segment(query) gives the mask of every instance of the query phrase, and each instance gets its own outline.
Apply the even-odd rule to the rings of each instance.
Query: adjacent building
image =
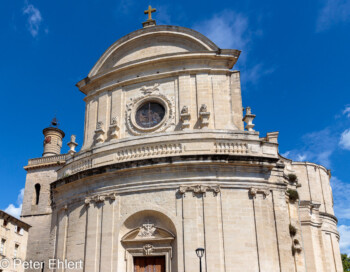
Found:
[[[22,264],[22,262],[26,260],[27,243],[28,237],[28,232],[31,226],[24,222],[1,210],[0,211],[0,272],[6,272],[15,271],[19,272],[24,271]]]

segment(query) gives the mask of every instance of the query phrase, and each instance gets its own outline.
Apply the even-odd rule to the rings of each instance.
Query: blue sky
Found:
[[[1,33],[0,60],[1,98],[0,103],[1,129],[0,175],[1,189],[0,208],[19,214],[26,173],[23,169],[29,158],[40,157],[42,153],[42,129],[48,125],[55,114],[67,135],[62,152],[67,152],[68,135],[75,134],[81,146],[83,136],[84,112],[83,96],[74,85],[84,78],[103,52],[120,37],[139,28],[146,17],[143,12],[150,4],[158,9],[154,16],[158,24],[170,24],[193,28],[208,36],[222,48],[233,48],[243,50],[235,69],[241,70],[243,106],[250,106],[256,116],[255,123],[262,136],[271,131],[279,131],[280,153],[296,160],[305,160],[319,163],[332,170],[332,181],[336,212],[339,219],[342,252],[350,253],[350,174],[348,170],[350,150],[350,89],[348,64],[350,60],[350,0],[290,1],[265,0],[227,1],[182,1],[107,0],[103,1],[91,0],[58,1],[36,0],[18,0],[14,1],[0,0],[0,29]]]

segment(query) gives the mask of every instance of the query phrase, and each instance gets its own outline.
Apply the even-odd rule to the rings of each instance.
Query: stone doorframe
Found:
[[[158,256],[165,256],[165,271],[167,272],[171,272],[172,247],[154,247],[154,246],[150,244],[146,244],[142,247],[128,248],[125,250],[125,254],[126,268],[127,268],[126,272],[133,272],[134,270],[134,263],[133,258],[136,257]]]
[[[147,223],[140,227],[132,230],[123,236],[121,242],[125,250],[126,272],[134,272],[134,265],[133,258],[136,257],[159,256],[165,256],[165,266],[166,272],[171,272],[172,248],[172,243],[175,239],[175,235],[168,231],[162,228],[157,227],[153,224]]]

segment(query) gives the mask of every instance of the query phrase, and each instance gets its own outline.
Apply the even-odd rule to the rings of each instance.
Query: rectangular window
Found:
[[[20,234],[21,232],[21,227],[17,226],[16,229],[16,233]]]
[[[0,254],[3,255],[4,255],[5,247],[6,240],[5,239],[1,239],[0,250]]]
[[[19,245],[17,244],[15,244],[14,253],[14,258],[17,258],[18,254]]]
[[[3,226],[6,227],[8,225],[8,221],[6,220],[3,221]]]

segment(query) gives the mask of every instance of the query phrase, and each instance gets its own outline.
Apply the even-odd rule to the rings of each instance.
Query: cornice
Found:
[[[123,171],[133,169],[133,170],[158,166],[168,166],[174,164],[199,163],[203,163],[228,164],[228,163],[238,165],[253,167],[264,167],[271,170],[276,164],[279,158],[255,156],[236,156],[227,154],[205,155],[201,154],[199,155],[183,155],[179,156],[145,159],[116,163],[88,169],[80,171],[76,173],[59,179],[51,184],[51,190],[52,190],[66,184],[74,182],[78,180],[100,175],[117,173],[119,171]]]

